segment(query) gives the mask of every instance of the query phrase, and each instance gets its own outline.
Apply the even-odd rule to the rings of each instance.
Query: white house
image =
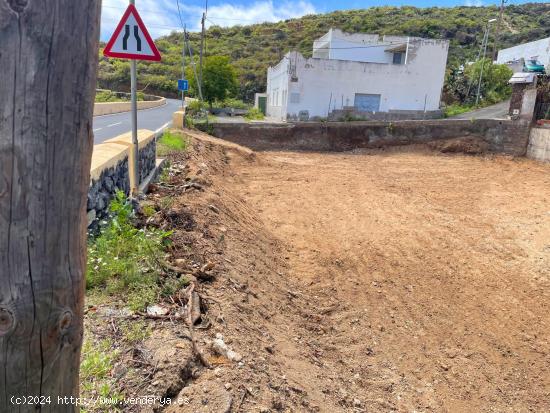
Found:
[[[521,60],[535,60],[539,61],[548,69],[550,69],[550,37],[547,38],[519,45],[498,51],[497,63],[502,64],[517,62]]]
[[[385,36],[366,34],[348,34],[333,28],[328,33],[314,42],[312,58],[306,58],[298,52],[288,52],[277,66],[268,68],[267,81],[267,115],[281,120],[308,117],[325,117],[334,110],[352,109],[358,112],[395,112],[415,114],[440,110],[440,101],[444,80],[448,49],[448,42],[444,40],[434,40],[409,37]]]

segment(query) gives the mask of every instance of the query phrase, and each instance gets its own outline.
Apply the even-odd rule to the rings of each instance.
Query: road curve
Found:
[[[452,117],[452,119],[506,119],[508,115],[509,110],[510,100],[506,100],[497,104],[465,113]]]
[[[94,144],[98,144],[103,142],[108,139],[131,131],[131,112],[125,112],[117,114],[98,116],[93,117]],[[181,107],[181,101],[173,99],[167,99],[165,105],[159,107],[148,109],[138,111],[138,129],[148,129],[154,131],[164,126],[172,121],[172,114]]]

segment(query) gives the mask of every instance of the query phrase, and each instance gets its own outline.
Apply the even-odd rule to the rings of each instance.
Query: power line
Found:
[[[178,14],[181,26],[185,33],[185,26],[183,22],[182,15],[181,13],[179,0],[177,0],[177,4]]]

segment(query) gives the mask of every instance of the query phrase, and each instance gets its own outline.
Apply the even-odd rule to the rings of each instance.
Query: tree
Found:
[[[100,0],[9,0],[0,2],[0,97],[0,231],[0,412],[34,412],[38,410],[56,412],[77,411],[74,405],[57,405],[57,396],[78,396],[78,377],[83,326],[83,308],[86,241],[86,221],[85,214],[93,140],[92,131],[93,98],[95,90],[99,30]],[[35,404],[48,399],[36,399],[30,404],[16,405],[17,396],[50,396],[50,404],[39,409]]]
[[[217,100],[222,101],[228,96],[233,93],[237,85],[236,77],[236,73],[234,69],[230,64],[229,57],[223,56],[210,56],[205,59],[203,71],[203,82],[202,91],[204,99],[211,106]],[[197,90],[197,83],[193,71],[190,71],[189,76],[193,90]]]
[[[475,100],[475,97],[482,68],[483,66],[483,74],[481,86],[481,97],[486,103],[490,104],[497,103],[509,97],[511,93],[511,88],[508,82],[513,74],[513,72],[507,65],[501,64],[494,64],[491,59],[487,58],[467,66],[464,72],[465,76],[468,81],[472,85],[469,98]]]

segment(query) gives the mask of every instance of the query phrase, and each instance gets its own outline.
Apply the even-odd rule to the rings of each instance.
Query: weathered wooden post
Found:
[[[86,224],[85,213],[92,148],[92,117],[98,55],[100,0],[0,0],[0,412],[52,411],[61,412],[78,410],[74,404],[58,405],[58,396],[77,396],[80,351],[83,331],[82,327],[85,265],[86,261]]]

